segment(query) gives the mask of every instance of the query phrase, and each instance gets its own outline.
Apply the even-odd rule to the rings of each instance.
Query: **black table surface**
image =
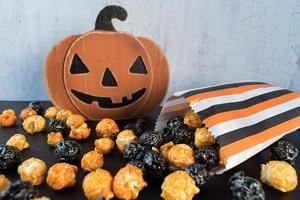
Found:
[[[270,153],[268,148],[238,166],[228,171],[221,175],[218,175],[210,179],[207,184],[200,188],[200,193],[193,199],[216,199],[231,199],[231,194],[228,185],[228,180],[233,173],[240,171],[245,171],[246,175],[259,179],[260,171],[260,164],[265,163],[270,160]],[[47,143],[47,137],[46,133],[40,133],[33,135],[29,135],[24,131],[20,120],[18,119],[16,126],[8,128],[0,128],[0,143],[5,143],[14,133],[21,133],[25,135],[30,144],[29,149],[23,151],[23,160],[33,157],[39,158],[45,161],[48,168],[57,162],[53,154],[53,150]],[[77,182],[75,186],[58,191],[55,191],[48,187],[45,181],[40,185],[36,187],[39,191],[41,195],[47,196],[54,200],[70,199],[74,200],[85,199],[81,185],[83,178],[86,174],[80,167],[80,160],[76,164],[79,170],[77,176]],[[114,176],[120,168],[125,166],[126,162],[115,147],[111,153],[104,156],[104,164],[103,168],[111,172]],[[266,199],[274,200],[273,199],[285,200],[300,199],[300,189],[299,185],[294,191],[287,193],[283,193],[264,185],[263,187],[266,195]],[[160,195],[161,191],[160,187],[163,180],[155,180],[157,181],[148,182],[148,187],[141,192],[138,199],[152,200],[155,199],[161,199]],[[92,130],[91,136],[88,139],[79,141],[82,147],[82,154],[94,149],[93,143],[96,138],[95,131],[96,122],[88,122],[89,125]],[[24,102],[0,101],[0,111],[9,108],[14,109],[18,115],[23,108],[27,107],[29,102]],[[155,121],[159,113],[159,108],[146,118],[147,122],[147,129],[153,129]],[[292,142],[297,146],[300,147],[300,132],[295,132],[286,136],[285,139]],[[1,171],[12,181],[19,179],[19,176],[15,169],[7,171]],[[121,130],[128,123],[134,122],[134,120],[121,120],[117,122]],[[300,159],[298,159],[296,163],[296,168],[298,175],[300,171]],[[51,102],[42,102],[46,107],[50,106]]]

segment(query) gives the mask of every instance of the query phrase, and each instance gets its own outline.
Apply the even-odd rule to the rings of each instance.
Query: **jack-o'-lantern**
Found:
[[[122,7],[116,6],[107,6],[98,15],[95,26],[95,30],[84,34],[69,37],[57,44],[51,51],[46,62],[45,78],[50,98],[57,107],[65,107],[75,112],[79,112],[89,119],[96,120],[106,117],[112,117],[116,119],[130,118],[136,116],[141,116],[145,115],[154,109],[162,100],[166,92],[169,78],[167,61],[161,49],[153,42],[147,38],[137,37],[129,33],[115,31],[111,21],[113,17],[123,21],[127,18],[127,12]]]

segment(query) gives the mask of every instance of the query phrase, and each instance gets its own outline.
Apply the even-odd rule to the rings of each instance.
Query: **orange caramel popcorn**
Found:
[[[37,113],[32,107],[28,107],[24,109],[23,109],[20,114],[20,119],[23,121],[30,116],[37,115]]]
[[[76,174],[78,170],[78,168],[74,165],[73,165],[66,163],[56,163],[49,169],[46,181],[47,181],[48,185],[54,190],[60,190],[66,187],[70,187],[76,184]]]
[[[202,122],[200,118],[197,114],[190,110],[185,113],[183,121],[190,129],[194,129],[199,128],[202,124]]]
[[[29,147],[29,143],[27,141],[25,136],[21,134],[14,134],[13,136],[9,138],[9,140],[5,143],[8,145],[13,146],[17,148],[21,151],[24,149],[30,148]]]
[[[102,138],[95,140],[94,144],[95,146],[95,150],[100,153],[102,154],[106,154],[111,152],[115,144],[113,140],[109,138]]]
[[[101,154],[96,151],[91,151],[85,154],[84,155],[81,160],[81,166],[83,170],[88,171],[93,171],[97,169],[102,167],[104,163],[104,159],[102,154]]]
[[[98,137],[102,137],[115,138],[116,136],[119,132],[119,128],[115,121],[113,119],[105,118],[104,118],[97,124],[96,129],[96,133]]]
[[[69,136],[71,138],[77,140],[85,139],[85,138],[89,137],[91,131],[90,127],[89,129],[87,123],[83,123],[82,125],[77,128],[73,127],[71,129]]]
[[[190,165],[194,163],[195,163],[194,151],[193,150],[191,147],[185,144],[177,144],[172,147],[171,148],[168,153],[168,161],[174,166],[180,169],[184,169],[188,167]]]
[[[105,198],[105,200],[109,200],[113,198],[114,197],[114,193],[112,192],[112,188],[113,178],[109,172],[103,169],[98,168],[94,171],[91,172],[84,177],[82,185],[85,196],[88,200],[95,200],[99,197],[101,196]]]
[[[25,181],[29,181],[33,184],[31,185],[39,185],[43,182],[44,178],[44,174],[46,173],[47,168],[45,162],[39,159],[35,158],[31,158],[26,160],[18,167],[18,172],[20,176],[21,180]]]
[[[5,127],[7,127],[14,126],[16,123],[17,118],[14,110],[10,109],[6,109],[8,110],[4,110],[0,116],[0,126]]]
[[[274,188],[283,192],[287,192],[292,191],[296,188],[298,184],[298,180],[296,171],[291,165],[284,161],[277,161],[273,160],[275,161],[270,161],[266,164],[262,164],[261,167],[261,181]]]
[[[36,115],[32,115],[34,116],[29,116],[28,119],[27,117],[23,123],[23,127],[25,131],[29,134],[32,134],[40,132],[44,130],[46,126],[46,121],[42,116]]]
[[[164,181],[161,187],[162,190],[161,197],[166,200],[192,200],[195,194],[199,193],[200,192],[199,188],[195,185],[195,181],[189,176],[187,172],[183,171],[175,171],[167,176],[164,180]]]
[[[47,135],[47,143],[51,146],[55,146],[58,142],[62,140],[63,138],[62,134],[59,132],[52,132],[48,134]]]
[[[73,114],[70,110],[62,109],[58,111],[56,115],[56,119],[61,121],[65,123],[66,123],[67,118],[71,115]]]
[[[195,138],[194,143],[197,148],[200,148],[206,146],[210,146],[214,144],[215,144],[216,141],[214,137],[208,130],[209,129],[202,127],[204,128],[197,128],[195,132]]]
[[[72,128],[77,128],[81,126],[84,122],[85,123],[86,120],[82,115],[78,114],[72,114],[67,118],[66,123],[68,127],[74,129]]]
[[[117,198],[126,200],[129,199],[135,199],[138,197],[139,193],[143,188],[147,186],[147,184],[144,180],[143,178],[143,174],[141,169],[135,166],[129,164],[119,170],[114,178],[113,185],[113,190]]]
[[[166,161],[167,159],[168,161],[168,154],[170,150],[174,145],[174,144],[173,142],[169,142],[165,144],[160,147],[160,152]]]
[[[53,107],[49,107],[45,112],[45,116],[44,114],[45,118],[52,120],[56,119],[56,116],[58,112],[58,110],[55,106],[51,106]]]
[[[124,130],[120,132],[117,136],[116,142],[117,146],[121,153],[122,152],[123,152],[128,144],[129,144],[134,141],[137,141],[138,139],[138,137],[132,132],[134,131],[128,130]]]

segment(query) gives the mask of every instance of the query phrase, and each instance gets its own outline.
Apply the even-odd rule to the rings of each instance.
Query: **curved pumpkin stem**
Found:
[[[95,30],[115,31],[116,31],[112,23],[112,19],[114,18],[118,19],[122,21],[126,20],[127,16],[127,11],[123,8],[119,6],[113,5],[109,5],[111,6],[107,6],[101,10],[97,17],[95,25]]]

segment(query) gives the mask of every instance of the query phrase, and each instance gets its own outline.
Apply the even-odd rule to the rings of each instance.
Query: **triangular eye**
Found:
[[[85,64],[83,62],[77,54],[75,54],[73,58],[73,59],[70,71],[72,75],[73,74],[77,74],[88,73],[89,71]]]
[[[129,71],[132,73],[145,74],[147,74],[147,70],[143,61],[141,57],[139,56],[135,61],[131,67]]]
[[[107,68],[106,68],[103,76],[102,83],[103,86],[109,86],[114,87],[118,86],[117,82],[114,77],[111,71]]]

